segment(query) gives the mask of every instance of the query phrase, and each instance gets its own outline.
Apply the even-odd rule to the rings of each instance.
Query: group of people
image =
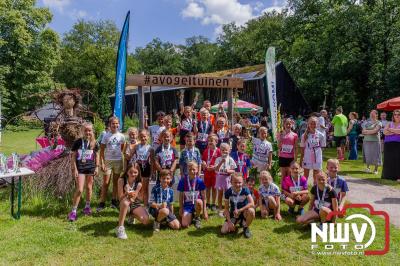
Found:
[[[386,111],[379,114],[377,110],[370,110],[369,118],[363,117],[360,121],[357,112],[350,112],[347,118],[344,114],[342,107],[338,107],[332,120],[325,109],[318,113],[311,114],[318,118],[317,130],[324,136],[326,141],[331,137],[337,148],[337,158],[340,160],[345,160],[346,149],[348,152],[348,160],[358,160],[358,142],[362,141],[363,162],[366,166],[365,172],[377,174],[379,166],[383,165],[382,178],[400,181],[400,165],[398,164],[400,157],[400,129],[399,125],[400,121],[400,110],[394,110],[392,114],[392,121],[388,121]],[[304,133],[307,127],[307,123],[302,121],[302,118],[295,122],[296,129],[300,137]]]
[[[225,234],[236,230],[236,225],[241,225],[245,237],[251,237],[250,226],[259,207],[262,219],[271,216],[277,221],[281,220],[280,206],[282,201],[289,206],[289,214],[298,214],[297,222],[302,224],[317,220],[324,222],[329,212],[339,210],[343,207],[348,189],[345,180],[337,174],[339,169],[339,159],[328,159],[327,174],[322,171],[322,154],[325,143],[325,136],[318,131],[318,118],[313,116],[308,119],[306,130],[300,138],[292,129],[295,122],[289,118],[284,119],[282,131],[278,133],[279,162],[281,177],[281,185],[275,184],[269,171],[272,166],[272,145],[268,140],[268,129],[255,123],[250,127],[256,129],[254,134],[244,134],[243,126],[237,122],[231,128],[222,109],[214,116],[209,110],[210,105],[207,100],[198,114],[194,116],[192,106],[183,107],[177,127],[172,128],[172,117],[161,112],[157,112],[157,122],[153,125],[146,125],[144,129],[128,128],[127,138],[119,131],[119,118],[111,117],[108,124],[108,130],[102,133],[97,143],[91,123],[83,124],[84,137],[75,142],[72,149],[72,170],[76,179],[76,187],[73,199],[73,207],[67,218],[74,222],[77,218],[77,209],[86,183],[86,203],[82,213],[89,216],[92,212],[90,204],[94,176],[102,174],[103,180],[97,212],[101,212],[106,206],[106,200],[109,185],[112,179],[112,191],[111,208],[119,208],[119,220],[117,230],[117,238],[127,239],[124,224],[128,215],[128,224],[137,221],[143,224],[148,224],[153,216],[153,229],[158,232],[162,223],[173,229],[185,228],[193,224],[197,228],[201,228],[201,218],[207,220],[209,210],[226,219],[221,228],[221,233]],[[180,220],[176,217],[173,204],[175,197],[178,199]],[[259,178],[259,189],[255,189],[256,179],[248,173],[253,168]],[[312,170],[314,187],[308,192],[308,178]],[[150,190],[149,185],[153,177],[157,183]],[[306,213],[303,207],[310,202],[310,208]],[[174,195],[174,187],[179,192],[179,196]],[[179,135],[179,143],[175,142]],[[304,168],[304,175],[300,174]]]

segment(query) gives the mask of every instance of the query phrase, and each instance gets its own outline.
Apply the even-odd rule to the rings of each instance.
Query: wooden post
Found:
[[[138,109],[139,127],[140,129],[144,129],[145,122],[144,109],[144,93],[143,88],[142,86],[138,86]],[[144,72],[140,73],[143,75],[144,75]]]
[[[232,133],[233,129],[233,89],[228,89],[227,95],[228,101],[228,119],[230,122],[230,128]]]
[[[152,111],[153,113],[153,105],[152,103],[153,99],[152,90],[152,86],[150,86],[149,89],[150,89],[150,93],[149,97],[150,101],[149,110],[150,108],[149,113],[149,120],[151,124],[153,120]]]

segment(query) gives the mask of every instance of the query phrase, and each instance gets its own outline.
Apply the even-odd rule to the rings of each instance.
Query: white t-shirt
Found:
[[[222,164],[218,170],[217,168],[217,173],[219,173],[226,174],[226,170],[233,170],[237,168],[237,166],[233,158],[229,156],[228,155],[225,159],[225,163]],[[215,162],[216,167],[222,161],[223,157],[218,157]]]
[[[261,139],[257,138],[252,138],[253,148],[253,152],[252,159],[258,161],[262,163],[268,163],[269,153],[273,151],[273,150],[272,146],[270,142],[266,140],[262,141]]]
[[[318,131],[317,131],[313,134],[309,133],[306,141],[302,135],[300,146],[300,147],[304,147],[304,154],[303,161],[307,163],[307,164],[314,163],[312,164],[318,163],[322,163],[322,150],[323,144],[325,140],[323,134]]]
[[[105,152],[105,160],[115,161],[122,160],[122,154],[121,145],[125,143],[125,136],[121,133],[119,132],[115,133],[107,132],[103,137],[101,143],[102,144],[106,145]]]
[[[158,140],[160,135],[163,130],[165,130],[165,127],[163,126],[155,125],[151,125],[153,126],[149,126],[148,129],[150,133],[151,137],[151,141],[153,149],[156,149],[159,145],[160,144]]]

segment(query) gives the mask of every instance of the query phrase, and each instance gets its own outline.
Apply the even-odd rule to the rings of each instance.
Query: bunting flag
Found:
[[[123,27],[120,38],[117,56],[116,69],[115,97],[114,108],[114,116],[118,117],[120,122],[120,129],[124,128],[123,127],[124,106],[125,92],[126,76],[127,60],[127,50],[129,35],[129,29],[130,11],[128,11]]]
[[[271,123],[272,125],[272,135],[274,140],[276,139],[277,129],[277,118],[278,108],[276,94],[276,82],[275,59],[275,47],[269,47],[266,53],[265,65],[266,67],[266,76],[268,92],[269,103]]]

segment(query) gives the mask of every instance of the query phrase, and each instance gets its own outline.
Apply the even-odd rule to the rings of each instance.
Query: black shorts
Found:
[[[293,158],[289,158],[279,157],[279,167],[289,167],[292,162],[295,159]]]
[[[148,164],[141,165],[143,164],[139,164],[140,170],[141,178],[149,178],[151,175],[151,168],[150,164],[146,163]]]
[[[137,208],[141,207],[141,205],[140,201],[136,200],[135,201],[130,203],[129,207],[130,209],[129,208],[129,213],[136,209]]]
[[[175,215],[171,212],[171,208],[170,210],[169,208],[170,212],[167,217],[165,217],[162,222],[161,220],[161,223],[165,222],[169,223],[177,219]],[[157,219],[159,212],[159,210],[155,208],[151,207],[149,209],[149,213],[155,218],[153,219]]]
[[[78,167],[78,172],[79,174],[90,175],[94,175],[95,169],[97,168],[93,167],[95,168],[91,168],[81,169],[83,168],[79,169]]]
[[[338,148],[345,145],[346,143],[346,136],[334,136],[334,140],[336,145],[336,148]]]

